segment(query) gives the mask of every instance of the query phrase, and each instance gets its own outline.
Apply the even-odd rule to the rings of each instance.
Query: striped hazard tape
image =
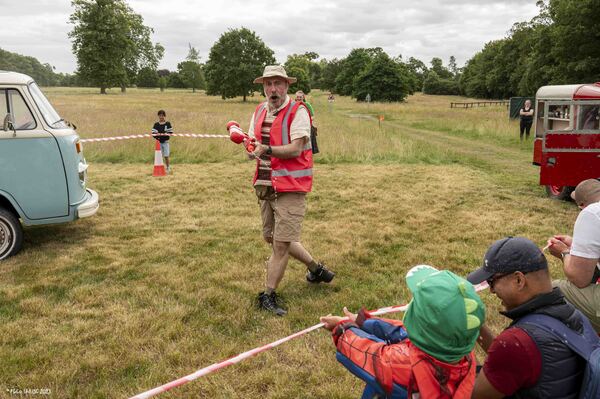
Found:
[[[122,136],[106,137],[98,138],[82,139],[79,141],[83,143],[88,142],[99,142],[112,141],[152,137],[169,136],[189,137],[196,138],[229,138],[229,135],[203,134],[181,133],[176,133],[174,134],[143,134]]]
[[[193,373],[168,383],[131,397],[130,399],[146,399],[197,379],[198,378],[239,362],[280,345],[293,339],[323,327],[324,323],[320,323],[313,326],[263,346],[259,347],[253,349],[221,362],[212,364]],[[408,304],[382,308],[374,311],[369,312],[370,315],[375,316],[406,311]],[[488,285],[485,281],[474,286],[476,292],[488,289]]]

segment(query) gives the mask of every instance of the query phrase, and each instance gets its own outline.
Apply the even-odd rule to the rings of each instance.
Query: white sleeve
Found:
[[[296,112],[294,119],[291,124],[290,129],[290,137],[292,141],[299,138],[306,137],[310,138],[310,119],[308,111],[305,106],[300,106]]]
[[[251,119],[247,134],[251,137],[255,137],[254,134],[254,125],[255,113],[253,113]]]
[[[573,237],[573,242],[570,251],[572,255],[590,259],[600,259],[600,214],[586,208],[580,212],[575,223]]]

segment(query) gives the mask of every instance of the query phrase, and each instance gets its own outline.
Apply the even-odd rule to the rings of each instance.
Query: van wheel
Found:
[[[0,207],[0,260],[5,259],[17,253],[21,249],[23,238],[23,232],[21,224],[19,220],[12,212]]]
[[[553,199],[560,200],[569,200],[571,199],[570,195],[574,188],[569,186],[560,186],[546,185],[546,191],[548,196]]]

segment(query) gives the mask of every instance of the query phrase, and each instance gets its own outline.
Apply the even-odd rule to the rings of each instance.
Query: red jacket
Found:
[[[310,192],[312,188],[313,164],[311,145],[309,140],[298,158],[282,159],[271,156],[271,169],[272,167],[271,179],[273,187],[276,192]],[[299,107],[305,105],[301,102],[290,101],[286,107],[279,111],[271,127],[270,134],[270,146],[279,146],[291,143],[290,132],[291,124]],[[258,142],[261,143],[261,130],[267,111],[267,104],[266,102],[259,105],[255,111],[254,122],[254,134]],[[259,163],[258,161],[253,183],[257,180]]]
[[[338,352],[344,356],[371,376],[373,376],[387,393],[391,394],[395,383],[408,391],[409,399],[414,392],[419,392],[421,399],[470,399],[473,390],[476,373],[476,359],[473,351],[455,364],[445,363],[434,358],[413,345],[406,336],[406,332],[401,321],[375,318],[368,318],[359,328],[356,324],[344,322],[334,329],[333,336]]]

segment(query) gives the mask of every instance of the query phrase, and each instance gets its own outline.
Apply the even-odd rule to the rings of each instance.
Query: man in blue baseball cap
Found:
[[[532,398],[556,398],[577,397],[582,382],[585,360],[572,351],[563,341],[539,325],[521,319],[532,314],[546,315],[558,320],[579,334],[593,331],[586,318],[566,301],[560,289],[552,287],[547,261],[541,250],[530,239],[519,237],[508,237],[492,243],[485,255],[482,266],[466,278],[475,285],[487,280],[491,292],[499,298],[506,309],[500,313],[512,320],[511,324],[496,337],[485,324],[481,329],[478,342],[487,353],[484,365],[476,380],[472,399],[494,399],[509,396]]]

